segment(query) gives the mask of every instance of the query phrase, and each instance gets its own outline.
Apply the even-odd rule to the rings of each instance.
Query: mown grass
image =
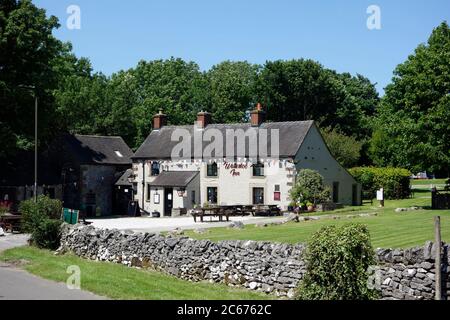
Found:
[[[117,299],[177,300],[198,300],[217,299],[221,300],[260,299],[269,299],[273,297],[243,289],[232,288],[222,284],[196,283],[185,281],[156,271],[142,270],[126,267],[118,264],[85,260],[73,255],[67,255],[55,256],[53,252],[32,247],[21,247],[8,250],[0,254],[0,260],[11,263],[20,261],[26,271],[41,277],[59,282],[66,282],[69,275],[66,271],[68,266],[75,265],[79,266],[81,271],[81,289],[89,291],[101,296]]]
[[[426,185],[430,185],[445,184],[445,181],[448,179],[411,179],[411,185],[416,186]]]
[[[419,245],[423,245],[425,241],[434,239],[434,216],[441,215],[442,237],[444,241],[450,242],[450,210],[430,210],[431,199],[430,194],[427,190],[416,190],[414,198],[401,200],[386,200],[384,208],[378,208],[378,203],[375,199],[372,205],[366,205],[359,207],[349,207],[327,213],[339,217],[339,219],[326,219],[326,215],[320,220],[269,226],[265,227],[256,227],[252,225],[246,225],[244,229],[210,228],[206,234],[197,234],[191,231],[187,232],[188,236],[198,239],[208,239],[215,241],[236,239],[241,240],[254,240],[284,242],[290,243],[307,242],[312,234],[321,227],[328,225],[340,225],[351,222],[363,223],[368,226],[371,236],[373,247],[398,248],[404,248]],[[396,213],[394,208],[420,206],[421,210]],[[355,215],[363,212],[368,213],[377,213],[377,216],[350,218],[345,217],[349,215]]]

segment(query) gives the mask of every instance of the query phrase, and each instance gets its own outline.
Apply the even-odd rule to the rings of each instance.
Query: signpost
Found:
[[[383,188],[379,188],[381,189],[377,190],[376,197],[377,195],[377,200],[380,201],[380,207],[384,207],[384,192]]]

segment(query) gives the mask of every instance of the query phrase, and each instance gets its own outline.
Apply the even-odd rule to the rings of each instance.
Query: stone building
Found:
[[[45,152],[39,155],[38,168],[38,194],[45,194],[53,198],[62,200],[64,207],[83,211],[87,216],[121,214],[126,214],[126,212],[116,212],[116,208],[123,208],[123,204],[117,203],[115,195],[115,183],[126,170],[131,168],[131,157],[133,153],[121,137],[78,135],[65,134],[52,142]],[[9,172],[2,171],[0,178],[0,196],[6,196],[17,205],[20,201],[34,197],[34,186],[33,157],[23,157],[11,163]]]
[[[229,124],[213,124],[210,113],[200,112],[194,125],[176,126],[167,126],[167,116],[161,112],[153,117],[153,130],[133,156],[133,173],[136,192],[135,199],[147,213],[157,211],[166,216],[171,216],[187,210],[197,205],[209,204],[230,205],[249,205],[254,204],[277,205],[285,211],[290,203],[289,192],[294,183],[297,172],[304,168],[318,170],[332,190],[334,203],[360,205],[360,186],[348,172],[331,155],[314,121],[265,122],[265,113],[258,104],[258,108],[251,112],[249,123]]]

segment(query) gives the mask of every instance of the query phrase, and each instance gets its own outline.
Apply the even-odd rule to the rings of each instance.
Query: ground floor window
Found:
[[[264,188],[253,188],[253,204],[264,204]]]
[[[217,202],[217,187],[207,187],[207,201],[210,203],[216,204]]]

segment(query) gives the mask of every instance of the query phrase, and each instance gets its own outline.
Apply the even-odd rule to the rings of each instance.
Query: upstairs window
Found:
[[[259,162],[253,165],[253,176],[257,177],[261,177],[264,176],[264,164]]]
[[[218,173],[218,168],[217,163],[207,164],[207,176],[210,177],[217,177]]]
[[[151,167],[151,175],[154,176],[155,176],[159,175],[160,171],[160,164],[157,162],[152,162]]]

